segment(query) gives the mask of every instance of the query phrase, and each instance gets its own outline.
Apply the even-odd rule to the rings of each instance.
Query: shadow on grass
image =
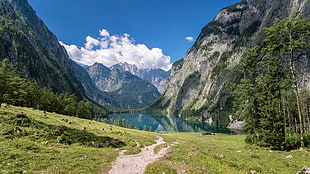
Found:
[[[33,140],[39,140],[46,141],[46,145],[50,143],[59,143],[64,145],[77,144],[95,147],[99,148],[106,147],[110,147],[117,148],[122,147],[127,145],[125,143],[117,139],[112,138],[108,136],[98,136],[93,133],[91,133],[86,130],[81,130],[70,128],[66,126],[60,126],[52,125],[32,119],[31,119],[24,114],[18,114],[14,116],[10,116],[8,119],[1,120],[8,124],[2,132],[5,138],[9,138],[11,139],[23,136],[29,136]],[[33,129],[28,129],[28,133],[25,128],[31,128]]]

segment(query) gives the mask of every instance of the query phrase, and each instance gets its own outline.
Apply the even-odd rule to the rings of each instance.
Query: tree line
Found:
[[[310,61],[309,57],[310,39],[310,18],[287,18],[276,20],[273,26],[266,28],[265,32],[267,36],[262,45],[251,48],[246,51],[245,55],[240,61],[236,69],[242,76],[233,93],[235,115],[246,122],[245,128],[248,134],[246,142],[265,146],[271,146],[279,148],[294,148],[298,147],[302,149],[306,146],[310,144],[310,92],[306,84],[305,73],[309,73],[309,65]]]
[[[90,119],[91,117],[90,103],[85,100],[78,101],[77,97],[73,94],[58,94],[54,93],[51,89],[45,88],[41,88],[35,81],[31,81],[23,77],[22,73],[18,70],[18,66],[14,65],[10,63],[9,59],[5,58],[0,63],[0,104],[3,103],[10,105],[26,107],[32,107],[37,109],[44,110],[50,112],[54,112],[67,115]]]

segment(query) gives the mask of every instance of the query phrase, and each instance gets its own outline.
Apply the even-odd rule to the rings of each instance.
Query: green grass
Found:
[[[28,173],[97,173],[103,173],[109,170],[112,162],[116,159],[118,153],[117,149],[126,150],[130,153],[138,153],[140,149],[136,146],[136,142],[140,142],[141,146],[153,144],[158,134],[143,131],[131,130],[93,121],[51,113],[46,113],[28,108],[23,108],[10,106],[6,108],[2,106],[0,109],[0,173],[20,173],[24,171]],[[92,147],[91,142],[94,141],[100,143],[101,148]],[[12,130],[17,127],[23,132],[18,134]],[[16,118],[17,114],[27,116],[24,118]],[[62,136],[57,133],[63,131]]]
[[[172,144],[171,148],[171,152],[165,159],[160,161],[159,163],[168,164],[171,168],[189,173],[233,173],[231,174],[240,173],[251,173],[251,170],[260,173],[297,173],[301,168],[310,164],[310,153],[306,151],[300,151],[296,150],[290,151],[272,151],[268,148],[264,148],[248,145],[244,141],[246,135],[239,135],[217,134],[213,136],[200,136],[199,134],[191,133],[174,133],[172,134],[167,134],[163,136],[165,140]],[[290,154],[294,158],[287,158]]]
[[[196,133],[177,133],[161,134],[118,127],[98,122],[71,117],[25,108],[15,107],[11,106],[6,108],[2,106],[0,109],[0,173],[21,173],[25,171],[28,173],[54,173],[59,174],[81,173],[85,174],[92,173],[106,173],[111,167],[112,162],[116,159],[119,150],[127,150],[127,154],[139,153],[141,147],[155,143],[155,139],[159,136],[163,137],[167,144],[157,146],[154,151],[158,153],[162,147],[170,146],[169,153],[160,160],[152,164],[148,165],[146,174],[174,174],[178,172],[183,172],[195,174],[204,173],[250,173],[252,169],[258,173],[297,173],[302,167],[310,165],[310,152],[294,150],[292,151],[269,151],[271,149],[248,145],[244,141],[245,135],[237,135],[217,134],[213,136],[201,136]],[[92,147],[91,142],[93,141],[100,143],[101,147],[99,148]],[[14,130],[17,126],[22,131],[18,133]],[[290,155],[294,158],[286,158]]]

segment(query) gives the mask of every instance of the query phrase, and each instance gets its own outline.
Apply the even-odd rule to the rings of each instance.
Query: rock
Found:
[[[214,133],[206,132],[201,132],[200,134],[201,136],[208,135],[216,135]]]
[[[100,146],[100,144],[94,141],[91,142],[93,147],[99,148]]]
[[[304,167],[296,174],[310,174],[310,167]]]
[[[68,123],[68,119],[61,119],[61,121],[66,122]]]
[[[288,156],[285,157],[287,158],[293,158],[293,156],[292,155],[288,155]]]
[[[21,134],[23,131],[18,127],[14,127],[13,129],[13,133],[14,132],[18,134]]]

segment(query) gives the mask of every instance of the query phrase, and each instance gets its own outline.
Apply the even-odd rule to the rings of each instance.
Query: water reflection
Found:
[[[132,128],[137,128],[141,130],[145,130],[157,132],[195,132],[208,131],[218,133],[231,133],[231,130],[227,128],[212,127],[212,126],[204,122],[190,122],[186,120],[180,118],[174,117],[168,117],[156,114],[130,114],[126,115],[112,115],[108,117],[108,120],[109,124],[123,124],[120,126]]]

